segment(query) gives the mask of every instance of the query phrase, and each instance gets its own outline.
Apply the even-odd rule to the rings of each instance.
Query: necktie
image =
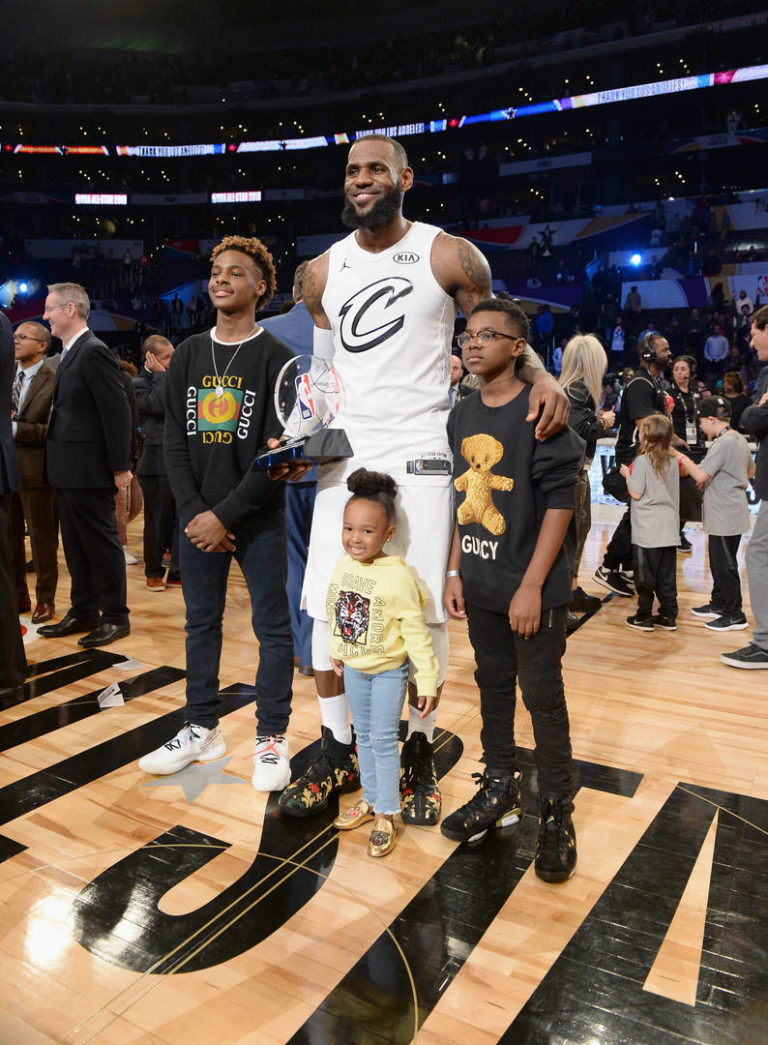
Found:
[[[12,392],[12,411],[14,417],[18,415],[20,398],[24,380],[24,372],[21,368],[17,375]]]

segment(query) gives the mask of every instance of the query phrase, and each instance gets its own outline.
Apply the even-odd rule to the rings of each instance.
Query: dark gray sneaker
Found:
[[[736,630],[746,630],[749,626],[748,621],[744,615],[737,616],[725,613],[713,620],[707,620],[704,625],[707,629],[720,632],[724,632]]]
[[[698,607],[691,608],[691,613],[696,617],[707,620],[712,620],[722,615],[723,610],[715,606],[711,603],[706,604]]]
[[[647,632],[653,632],[654,628],[654,621],[653,617],[642,618],[637,615],[634,615],[626,618],[627,625],[635,630]]]
[[[760,669],[768,669],[768,650],[761,648],[753,642],[732,653],[721,654],[720,660],[728,665],[738,668],[755,670]]]
[[[588,595],[580,586],[572,591],[571,600],[568,608],[574,613],[581,613],[593,612],[601,608],[602,600],[596,596]]]
[[[653,625],[667,631],[677,631],[676,619],[659,614],[652,616]]]

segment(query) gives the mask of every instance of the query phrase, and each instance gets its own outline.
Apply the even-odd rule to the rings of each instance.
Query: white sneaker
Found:
[[[288,742],[284,735],[273,735],[269,736],[257,736],[254,754],[254,767],[252,782],[254,789],[258,791],[280,791],[287,787],[291,780]]]
[[[224,755],[227,749],[219,725],[211,729],[186,723],[176,736],[156,750],[141,758],[138,763],[138,768],[143,772],[155,775],[168,775],[178,772],[194,761],[212,761]]]
[[[127,546],[123,546],[124,553],[124,557],[126,565],[135,565],[138,563],[138,559],[128,550]]]

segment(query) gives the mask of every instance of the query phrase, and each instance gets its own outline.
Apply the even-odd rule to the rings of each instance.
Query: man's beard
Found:
[[[394,186],[392,190],[385,195],[378,198],[369,211],[362,215],[357,214],[353,203],[349,197],[345,197],[341,218],[343,224],[349,228],[378,228],[386,225],[400,213],[403,200],[403,192],[398,186]]]

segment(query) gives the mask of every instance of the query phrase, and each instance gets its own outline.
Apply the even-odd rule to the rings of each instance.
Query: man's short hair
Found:
[[[470,312],[470,316],[482,311],[498,312],[505,314],[516,327],[519,335],[528,341],[530,332],[530,325],[527,315],[519,305],[512,300],[498,297],[483,300],[477,303]]]
[[[359,136],[352,145],[368,140],[379,140],[390,144],[401,169],[409,166],[407,152],[400,142],[382,133],[373,133]]]
[[[752,314],[751,321],[759,330],[764,330],[768,324],[768,304],[758,309]]]
[[[147,337],[142,344],[142,349],[144,353],[149,352],[156,354],[157,348],[161,343],[167,345],[173,348],[173,345],[171,341],[163,335],[154,334]]]
[[[62,304],[73,303],[75,307],[77,315],[83,320],[87,319],[90,311],[90,302],[89,297],[84,287],[77,283],[65,282],[48,285],[48,294],[54,294],[63,299]]]
[[[254,261],[267,285],[265,293],[256,301],[256,311],[260,310],[270,301],[274,294],[277,286],[276,273],[273,257],[262,241],[255,237],[245,237],[237,235],[232,235],[223,238],[219,244],[213,248],[210,258],[212,264],[223,251],[234,250],[247,255]]]
[[[22,325],[32,328],[33,332],[33,336],[37,337],[40,341],[45,343],[46,348],[46,352],[50,350],[52,339],[49,329],[44,325],[35,321],[24,321]]]

